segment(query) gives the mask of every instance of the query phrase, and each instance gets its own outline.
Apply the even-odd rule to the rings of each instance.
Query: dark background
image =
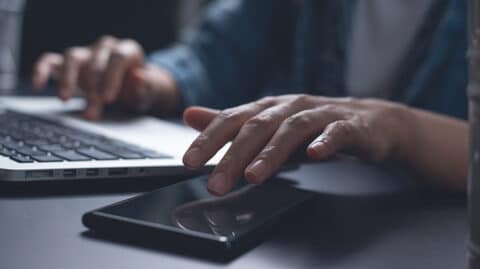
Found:
[[[125,38],[133,38],[141,44],[147,52],[167,46],[177,38],[177,29],[178,1],[172,0],[143,0],[129,1],[79,0],[75,1],[67,0],[29,0],[26,5],[23,25],[20,73],[22,77],[29,77],[35,60],[45,51],[62,51],[71,46],[86,45],[91,43],[101,35],[108,34]]]

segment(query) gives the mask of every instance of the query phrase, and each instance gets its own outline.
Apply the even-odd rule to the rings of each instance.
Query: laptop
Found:
[[[77,180],[94,179],[113,179],[163,176],[172,175],[189,175],[204,172],[188,170],[183,164],[182,155],[197,135],[196,131],[187,127],[182,124],[147,116],[115,115],[96,122],[89,122],[81,118],[81,113],[84,103],[82,99],[74,99],[65,103],[54,97],[0,97],[0,181],[17,182]],[[206,165],[207,170],[218,162],[225,149],[223,149]]]

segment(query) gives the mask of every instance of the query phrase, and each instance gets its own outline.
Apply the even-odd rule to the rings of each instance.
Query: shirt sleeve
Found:
[[[191,105],[201,105],[216,108],[224,108],[249,101],[255,97],[262,84],[267,82],[276,58],[289,56],[288,48],[291,42],[292,22],[293,15],[290,0],[221,0],[213,2],[207,10],[204,20],[199,26],[188,38],[184,38],[177,44],[168,49],[155,52],[149,56],[149,62],[161,66],[169,71],[173,75],[182,94],[183,107]]]

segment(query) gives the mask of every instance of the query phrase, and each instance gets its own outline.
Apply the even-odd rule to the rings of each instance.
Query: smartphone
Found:
[[[222,197],[214,197],[206,191],[207,177],[200,177],[191,180],[185,181],[86,213],[82,219],[84,225],[97,233],[113,236],[117,239],[127,239],[145,240],[171,248],[187,251],[201,251],[222,254],[244,250],[258,243],[276,222],[313,197],[313,193],[302,190],[296,189],[289,181],[277,178],[272,179],[261,185],[251,185],[245,184],[237,187],[234,191]]]

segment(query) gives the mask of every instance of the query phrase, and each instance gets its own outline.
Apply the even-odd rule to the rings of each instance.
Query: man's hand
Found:
[[[192,168],[200,168],[223,146],[229,141],[233,141],[228,151],[210,176],[208,188],[214,195],[225,195],[234,185],[243,174],[251,183],[261,183],[275,173],[294,151],[306,142],[311,142],[305,152],[311,159],[320,160],[328,158],[340,151],[354,154],[364,159],[376,162],[392,159],[400,159],[406,147],[409,133],[408,123],[410,122],[408,109],[401,105],[372,99],[328,98],[305,95],[288,95],[276,97],[268,97],[261,100],[222,111],[218,111],[200,107],[191,107],[184,112],[184,121],[195,129],[202,131],[184,155],[184,164]]]
[[[63,100],[69,100],[78,89],[82,89],[87,101],[87,106],[84,114],[87,119],[95,120],[100,117],[104,106],[118,101],[137,111],[145,112],[152,110],[155,104],[155,112],[163,113],[172,111],[178,102],[178,94],[175,83],[171,75],[165,70],[145,63],[143,49],[136,41],[127,39],[123,40],[108,36],[104,36],[88,47],[73,47],[66,50],[63,54],[53,53],[46,53],[41,56],[35,65],[33,72],[33,84],[36,89],[42,89],[50,78],[56,79],[59,84],[59,97]]]

